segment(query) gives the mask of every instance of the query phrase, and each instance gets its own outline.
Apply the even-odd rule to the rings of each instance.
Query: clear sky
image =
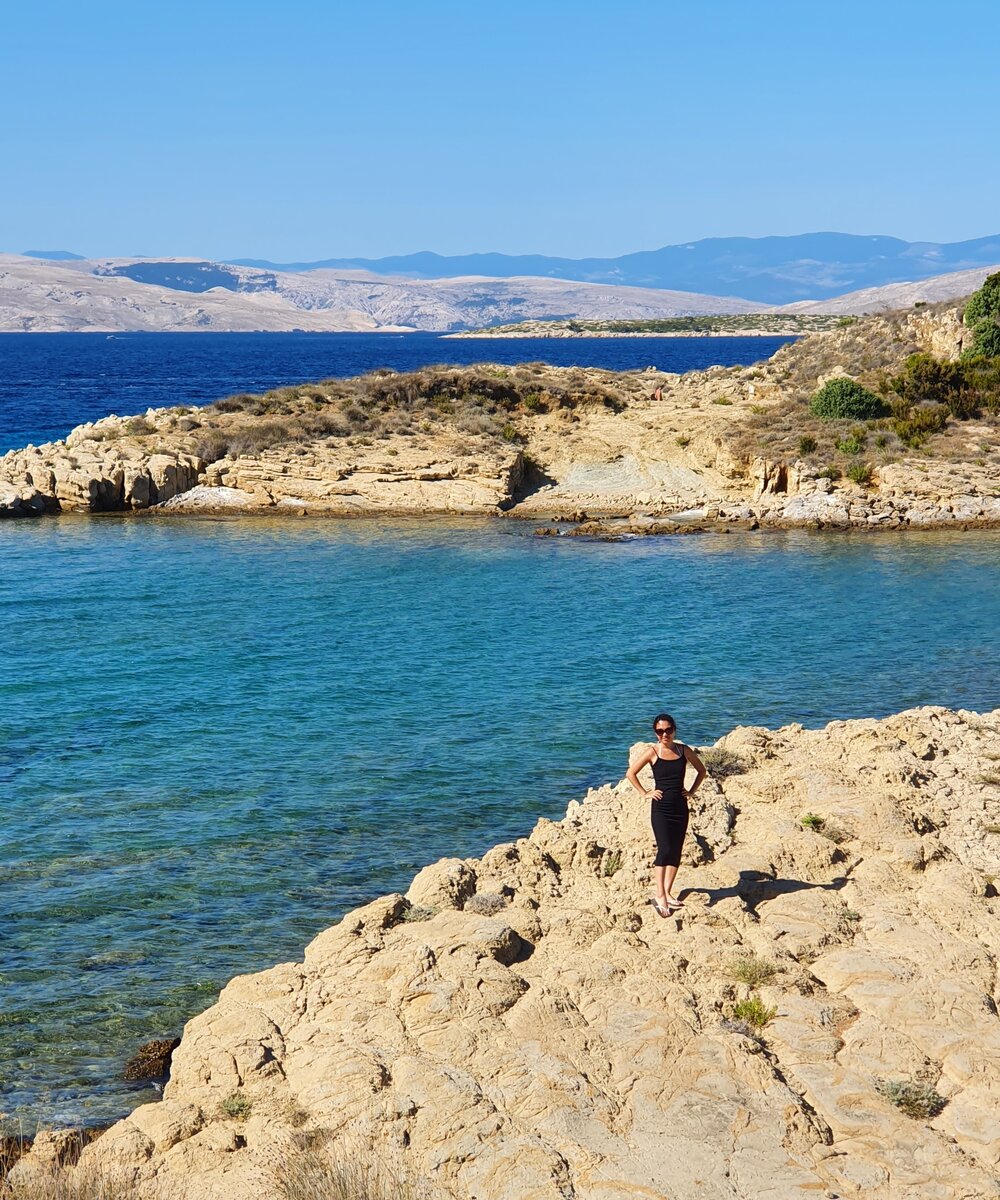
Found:
[[[5,4],[0,23],[0,249],[67,249],[88,255],[188,255],[299,260],[431,250],[608,256],[711,236],[789,234],[822,229],[948,242],[1000,232],[1000,5],[994,0],[824,3],[712,0],[681,4],[663,0],[510,0],[485,5],[472,0],[265,0],[33,0]]]

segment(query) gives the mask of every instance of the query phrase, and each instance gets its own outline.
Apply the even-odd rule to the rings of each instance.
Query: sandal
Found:
[[[650,897],[649,902],[654,908],[658,916],[662,918],[666,918],[670,916],[670,911],[669,907],[660,904],[658,900],[654,897]]]
[[[671,898],[667,898],[667,907],[672,911],[676,911],[685,907],[684,902],[682,901]]]

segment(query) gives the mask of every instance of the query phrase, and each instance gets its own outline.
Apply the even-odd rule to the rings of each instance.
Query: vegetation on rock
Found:
[[[809,405],[812,413],[824,420],[849,419],[860,420],[874,419],[885,414],[885,403],[879,397],[850,377],[839,376],[826,382],[814,395]]]
[[[930,1119],[939,1114],[947,1103],[946,1099],[927,1083],[914,1080],[892,1080],[877,1077],[875,1084],[876,1090],[887,1100],[906,1115],[916,1119]]]

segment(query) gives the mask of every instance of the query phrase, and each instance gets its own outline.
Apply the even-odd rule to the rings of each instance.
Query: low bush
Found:
[[[970,328],[974,328],[979,324],[987,320],[1000,317],[1000,271],[987,277],[980,289],[971,296],[964,309],[963,318],[965,324]]]
[[[196,456],[202,459],[207,463],[212,463],[226,456],[229,449],[229,437],[219,431],[212,431],[205,434],[199,441],[195,450]]]
[[[747,998],[736,1002],[733,1007],[733,1017],[739,1021],[744,1021],[755,1030],[760,1030],[767,1026],[777,1014],[777,1008],[766,1005],[759,995],[755,994]]]
[[[827,381],[813,396],[809,406],[812,413],[824,420],[845,419],[867,420],[883,416],[887,407],[882,399],[853,379],[845,376],[840,376]]]
[[[155,432],[156,426],[143,416],[135,416],[126,421],[124,427],[125,433],[130,436],[142,436]]]
[[[602,866],[602,875],[605,877],[613,877],[621,868],[623,864],[623,856],[621,850],[615,850],[607,855],[604,859]]]
[[[403,921],[408,923],[417,922],[430,919],[436,915],[439,911],[437,908],[418,905],[412,905],[403,913]]]
[[[778,972],[777,966],[769,960],[759,957],[754,954],[748,954],[730,960],[726,968],[728,974],[738,981],[752,987],[757,987],[770,981]]]
[[[475,914],[491,916],[496,915],[507,908],[507,900],[501,893],[476,893],[465,903],[464,910]]]
[[[801,457],[805,457],[814,453],[818,448],[818,444],[815,438],[809,435],[805,435],[799,438],[798,450]]]
[[[822,831],[825,821],[823,817],[817,814],[810,812],[806,812],[800,819],[800,823],[803,828],[816,832]]]
[[[244,1120],[248,1118],[252,1110],[252,1101],[244,1093],[237,1091],[226,1098],[219,1104],[220,1112],[225,1116],[233,1119]]]
[[[710,747],[700,752],[700,756],[710,776],[717,779],[743,774],[747,769],[747,764],[741,756],[723,747]]]
[[[946,1099],[927,1083],[914,1080],[890,1080],[882,1078],[875,1078],[875,1090],[890,1103],[908,1116],[915,1119],[929,1119],[938,1115],[946,1105]]]
[[[860,461],[856,461],[851,463],[847,468],[845,473],[848,479],[861,486],[868,486],[871,482],[873,473],[870,465],[866,462]]]
[[[837,440],[835,444],[836,449],[842,453],[853,456],[861,453],[865,445],[865,438],[859,438],[856,434],[852,434],[844,438]]]

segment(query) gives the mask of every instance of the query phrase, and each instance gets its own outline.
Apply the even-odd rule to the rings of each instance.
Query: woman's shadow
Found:
[[[742,900],[746,909],[755,915],[758,905],[779,896],[807,889],[840,890],[848,881],[848,874],[841,876],[827,883],[812,883],[800,880],[778,878],[756,870],[745,870],[740,872],[738,883],[731,887],[715,889],[692,887],[682,889],[679,898],[684,899],[689,895],[702,894],[708,898],[708,908],[723,899],[736,898]]]

